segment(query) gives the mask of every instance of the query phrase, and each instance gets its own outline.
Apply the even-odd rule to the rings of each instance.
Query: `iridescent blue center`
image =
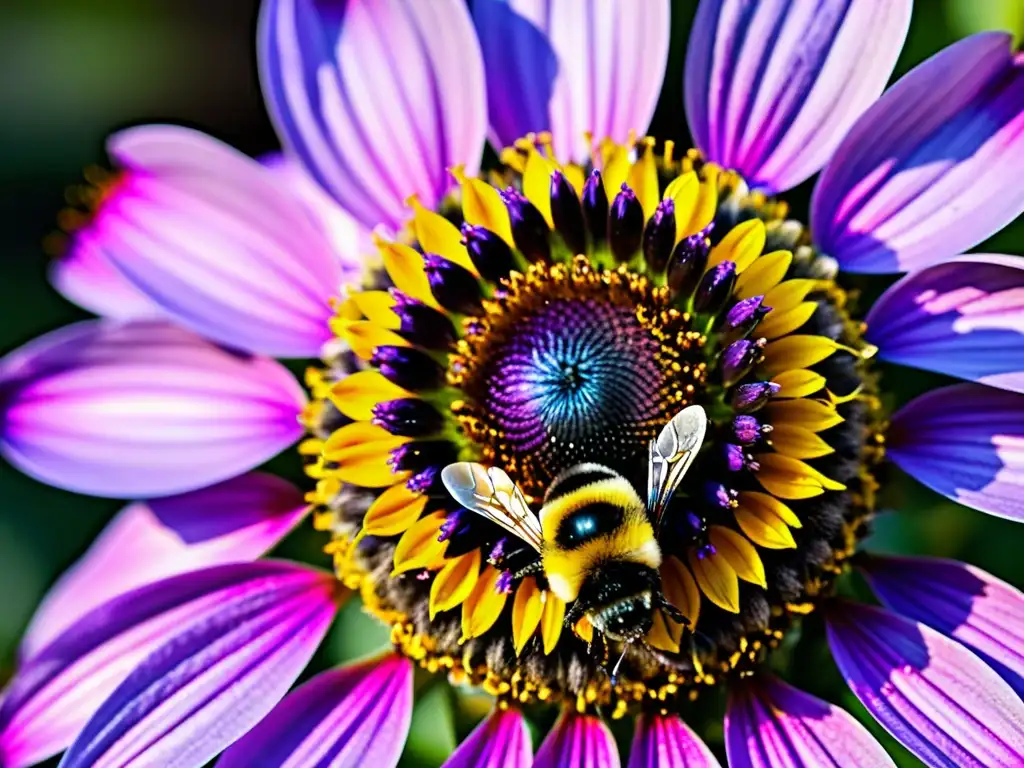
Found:
[[[617,443],[635,449],[637,434],[659,419],[661,412],[659,393],[665,381],[658,360],[660,344],[638,320],[634,309],[590,299],[548,301],[508,330],[504,344],[493,354],[486,387],[485,407],[511,447],[519,454],[557,452],[564,467],[581,460],[603,461]]]

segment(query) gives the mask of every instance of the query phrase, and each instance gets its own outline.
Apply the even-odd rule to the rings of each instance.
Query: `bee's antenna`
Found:
[[[618,672],[629,646],[630,645],[624,642],[622,652],[618,660],[613,668],[610,677],[610,681],[613,688],[616,685]]]

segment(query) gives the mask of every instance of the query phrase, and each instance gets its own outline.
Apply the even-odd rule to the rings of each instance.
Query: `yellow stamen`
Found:
[[[774,495],[783,499],[804,499],[819,496],[827,490],[836,491],[845,490],[846,486],[827,477],[802,461],[778,454],[761,454],[758,458],[761,468],[755,475],[764,488]]]
[[[362,316],[382,327],[393,330],[400,328],[400,319],[392,310],[396,303],[395,299],[386,291],[364,291],[354,293],[345,303],[354,305]],[[357,317],[349,319],[358,320],[362,318]]]
[[[768,494],[751,491],[744,491],[739,494],[738,500],[740,509],[744,509],[752,512],[763,518],[773,517],[780,520],[791,528],[802,528],[802,522],[792,510],[780,500]]]
[[[350,346],[355,354],[362,359],[367,360],[371,359],[375,350],[379,346],[411,346],[407,340],[390,330],[384,328],[371,321],[359,321],[355,322],[349,322],[341,329],[339,334]],[[331,324],[332,330],[337,330],[333,318]]]
[[[772,514],[764,514],[761,507],[746,507],[742,504],[735,510],[734,515],[738,525],[745,535],[757,545],[767,549],[782,549],[795,548],[796,544],[789,527],[779,518]]]
[[[775,396],[777,398],[801,398],[819,391],[825,386],[826,380],[824,376],[813,371],[804,369],[798,369],[779,374],[772,378],[773,383],[779,384],[781,388]]]
[[[496,585],[501,572],[488,564],[480,575],[471,593],[462,604],[462,635],[461,642],[481,635],[493,626],[504,608],[508,594],[496,591]]]
[[[550,592],[547,592],[541,622],[541,631],[545,655],[549,655],[556,647],[561,633],[565,614],[565,602]]]
[[[627,178],[627,183],[634,192],[643,210],[645,221],[653,216],[659,200],[659,186],[657,170],[652,148],[653,141],[647,140],[640,156],[630,169]]]
[[[835,407],[826,401],[805,399],[792,400],[770,403],[767,407],[767,411],[773,425],[785,424],[804,428],[816,433],[840,424],[844,421],[843,417],[835,411]]]
[[[469,224],[486,228],[501,237],[510,247],[514,247],[508,211],[497,190],[493,186],[478,178],[465,177],[461,166],[453,169],[453,173],[462,186],[464,218]]]
[[[479,575],[481,559],[480,549],[476,548],[458,557],[448,560],[435,577],[431,586],[429,601],[429,615],[432,620],[437,613],[448,610],[460,604],[467,599],[475,586]]]
[[[411,438],[392,435],[381,427],[366,422],[357,422],[341,427],[330,436],[322,448],[325,460],[337,463],[338,467],[332,471],[341,481],[369,488],[388,487],[409,478],[409,472],[394,473],[388,462],[391,451],[409,442]]]
[[[744,271],[737,262],[737,271],[741,273],[737,280],[734,293],[738,299],[744,299],[766,293],[777,285],[783,278],[788,270],[792,260],[791,251],[779,250],[761,256],[752,261]],[[765,322],[777,316],[773,307],[773,312],[766,318]],[[762,330],[762,335],[768,335]]]
[[[765,294],[764,305],[772,308],[773,313],[784,313],[800,304],[804,299],[814,288],[818,281],[810,279],[793,279],[783,281],[771,289]]]
[[[549,227],[553,227],[550,198],[551,180],[552,173],[558,166],[531,147],[528,151],[527,160],[522,182],[524,195],[541,213]]]
[[[688,560],[694,576],[703,593],[716,605],[731,613],[739,613],[739,589],[736,571],[720,553],[709,554],[703,558],[698,558],[696,549],[690,549]]]
[[[375,370],[363,370],[347,376],[331,387],[330,399],[343,414],[356,421],[370,421],[373,417],[373,409],[378,403],[415,396],[411,393],[395,384]]]
[[[630,166],[628,150],[625,146],[619,145],[605,139],[601,144],[601,154],[603,159],[602,174],[602,179],[605,192],[610,204],[621,191],[621,185],[626,181]]]
[[[411,196],[407,202],[414,209],[413,227],[416,238],[424,252],[438,255],[463,267],[478,277],[479,274],[469,257],[466,248],[462,243],[462,235],[454,224],[436,212],[428,210],[421,204],[416,196]]]
[[[750,583],[766,588],[767,584],[765,571],[763,563],[755,548],[750,542],[737,532],[721,526],[711,526],[709,530],[709,540],[716,549],[718,555],[725,559],[736,573],[738,577]]]
[[[824,440],[819,437],[811,430],[798,426],[783,423],[776,425],[771,435],[771,442],[776,451],[786,456],[798,459],[809,459],[818,458],[833,453],[834,449]]]
[[[436,309],[440,307],[431,293],[429,281],[426,275],[423,258],[415,249],[403,244],[386,241],[375,235],[375,242],[381,254],[385,269],[397,288],[407,295]]]
[[[811,335],[791,335],[769,343],[765,350],[765,360],[761,368],[767,375],[772,376],[785,371],[810,367],[824,360],[843,347],[836,342],[823,336]]]
[[[446,512],[440,509],[418,521],[405,532],[399,540],[395,548],[393,566],[391,577],[412,570],[441,568],[445,565],[444,553],[448,543],[439,541],[440,529],[446,518]]]
[[[749,267],[762,253],[765,243],[766,237],[764,224],[758,219],[752,219],[739,224],[727,233],[719,243],[710,252],[707,268],[709,269],[724,261],[731,261],[735,263],[737,272],[741,273]]]
[[[512,623],[514,644],[516,655],[520,655],[526,644],[533,635],[539,626],[544,607],[543,593],[537,586],[535,578],[531,577],[525,577],[519,587],[513,604]]]
[[[384,491],[370,506],[363,520],[363,530],[367,535],[382,536],[393,536],[403,533],[417,521],[424,510],[428,501],[427,497],[408,488],[403,482]]]

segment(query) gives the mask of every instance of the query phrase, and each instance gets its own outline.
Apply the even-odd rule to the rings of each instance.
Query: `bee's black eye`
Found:
[[[560,523],[556,536],[557,543],[564,548],[571,549],[579,546],[597,537],[614,532],[622,525],[623,517],[623,509],[607,504],[591,504],[566,515]]]

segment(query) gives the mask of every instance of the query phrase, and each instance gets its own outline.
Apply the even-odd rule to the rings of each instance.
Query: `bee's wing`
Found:
[[[539,519],[530,509],[521,491],[503,470],[493,467],[488,469],[477,463],[461,462],[449,465],[442,470],[441,477],[445,486],[454,499],[464,507],[487,518],[532,546],[537,552],[541,552],[543,537]]]
[[[703,408],[697,404],[684,409],[674,416],[650,445],[648,492],[648,508],[657,531],[664,513],[676,489],[697,455],[704,439],[707,423],[707,418]]]

